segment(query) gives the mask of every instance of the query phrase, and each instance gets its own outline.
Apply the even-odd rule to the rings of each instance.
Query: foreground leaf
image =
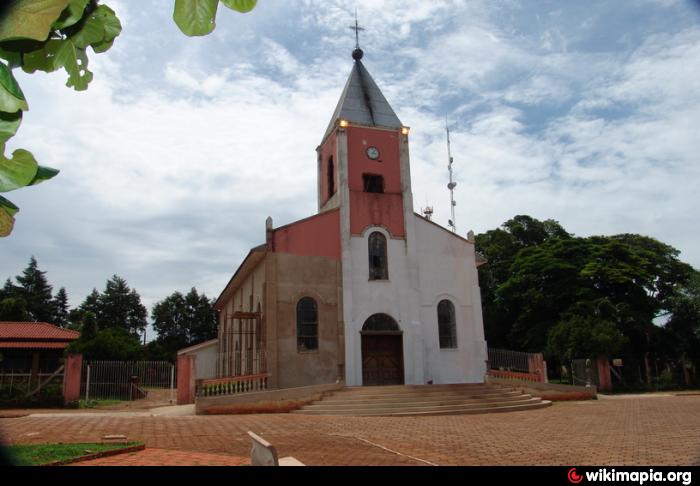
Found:
[[[76,24],[83,16],[86,7],[90,0],[70,0],[68,7],[63,10],[58,19],[53,25],[53,29],[64,29]]]
[[[99,5],[94,13],[95,17],[101,21],[105,31],[105,36],[102,42],[112,42],[121,32],[122,26],[120,21],[112,9],[105,5]]]
[[[19,210],[19,208],[10,201],[4,197],[0,196],[0,209],[4,209],[10,216],[14,216]]]
[[[256,6],[257,0],[221,0],[224,5],[232,9],[241,13],[246,13],[252,10]]]
[[[56,64],[56,54],[62,44],[70,41],[55,39],[51,39],[44,44],[41,48],[33,51],[27,52],[23,55],[22,70],[28,73],[32,73],[38,70],[49,73],[61,68],[62,66]]]
[[[59,17],[61,13],[69,4],[72,0],[4,0],[3,14],[0,20],[0,41],[25,38],[41,41],[46,40],[53,24]]]
[[[175,22],[182,32],[189,36],[201,36],[206,35],[213,31],[215,27],[215,19],[219,1],[217,0],[176,0],[173,18]]]
[[[94,52],[99,54],[100,53],[105,52],[111,48],[114,42],[114,40],[110,40],[112,41],[104,41],[99,43],[93,44],[92,45],[93,50]]]
[[[56,176],[60,171],[49,167],[42,166],[38,166],[36,174],[33,180],[28,185],[36,185],[40,183],[50,179]]]
[[[23,93],[20,88],[11,71],[4,63],[0,62],[0,111],[11,113],[13,113],[19,110],[28,110],[28,106]]]
[[[7,192],[29,185],[36,176],[38,168],[38,164],[31,153],[23,149],[18,149],[13,152],[12,158],[8,159],[4,155],[0,155],[0,192]]]
[[[11,69],[12,68],[22,65],[22,53],[12,50],[7,49],[3,47],[0,47],[0,58],[5,59]]]
[[[55,57],[55,65],[64,67],[69,76],[66,86],[73,87],[77,91],[81,91],[87,89],[89,83],[93,78],[93,74],[87,69],[88,59],[84,49],[77,48],[70,39],[61,43]]]
[[[85,49],[89,45],[94,43],[96,44],[102,42],[105,37],[105,29],[101,20],[96,17],[93,12],[82,25],[82,27],[78,32],[71,36],[70,40],[72,41],[77,48]]]
[[[5,208],[0,201],[0,237],[5,237],[9,235],[13,229],[15,220],[13,216]]]
[[[13,113],[0,112],[0,147],[2,147],[7,140],[13,136],[14,136],[22,120],[22,111],[18,111]]]

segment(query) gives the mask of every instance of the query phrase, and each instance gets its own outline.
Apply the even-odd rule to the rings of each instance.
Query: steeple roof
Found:
[[[323,138],[327,137],[334,128],[337,120],[342,119],[354,124],[390,128],[402,128],[402,124],[360,59],[356,59],[332,118]]]

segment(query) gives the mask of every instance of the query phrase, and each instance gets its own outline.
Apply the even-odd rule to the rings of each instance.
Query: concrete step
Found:
[[[371,390],[360,392],[350,392],[343,390],[336,392],[328,396],[331,398],[343,396],[346,399],[363,399],[394,398],[424,396],[449,396],[453,395],[470,396],[480,396],[514,392],[515,390],[511,388],[495,388],[490,387],[479,389],[456,389],[452,390],[444,389],[403,390],[398,390],[386,391],[378,393]]]
[[[480,400],[496,400],[506,398],[516,398],[522,396],[522,393],[514,391],[512,392],[485,394],[481,395],[453,394],[420,395],[412,396],[382,396],[353,398],[342,395],[337,395],[322,399],[323,403],[334,404],[340,403],[359,406],[370,403],[400,403],[421,401],[422,402],[433,402],[451,400],[463,401]]]
[[[532,403],[542,401],[538,398],[526,397],[522,397],[517,400],[510,400],[499,402],[482,403],[477,401],[473,402],[441,405],[432,403],[424,404],[419,402],[415,403],[411,402],[402,404],[389,404],[374,406],[366,406],[358,407],[356,406],[326,407],[321,404],[317,405],[314,409],[311,405],[303,409],[335,411],[342,414],[349,413],[357,413],[381,411],[385,412],[414,410],[418,411],[437,410],[456,408],[466,409],[473,408],[482,408],[496,406]]]
[[[309,410],[303,409],[292,412],[293,413],[312,415],[338,415],[361,416],[422,416],[445,415],[471,414],[492,413],[530,410],[544,408],[550,406],[551,402],[538,399],[529,399],[521,401],[490,404],[458,405],[454,406],[434,407],[422,407],[399,409],[400,408],[361,410],[352,409],[340,410]]]
[[[529,395],[516,394],[511,396],[500,396],[483,399],[472,399],[460,397],[450,398],[441,398],[433,400],[417,399],[409,401],[388,400],[362,401],[333,401],[327,400],[317,401],[305,406],[305,409],[353,409],[386,408],[393,407],[397,408],[423,406],[422,407],[434,406],[480,404],[494,404],[520,401],[533,398]]]
[[[358,387],[348,388],[335,392],[292,413],[315,415],[382,416],[437,415],[503,412],[521,410],[528,410],[546,407],[551,403],[523,393],[511,387],[477,383],[472,384],[388,386],[376,387]]]
[[[477,383],[475,384],[450,384],[428,385],[401,385],[379,386],[369,386],[347,387],[342,390],[343,393],[353,393],[362,394],[366,393],[381,394],[386,393],[393,394],[391,393],[434,392],[450,390],[473,390],[477,391],[485,389],[491,389],[512,388],[504,385],[494,384]]]

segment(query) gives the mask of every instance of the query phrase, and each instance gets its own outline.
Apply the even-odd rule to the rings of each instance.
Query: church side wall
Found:
[[[483,382],[485,370],[486,351],[481,310],[480,291],[478,284],[474,245],[461,239],[425,220],[419,216],[415,216],[420,278],[421,308],[421,317],[425,350],[425,378],[436,383],[464,383]],[[455,307],[458,346],[454,349],[440,349],[439,344],[437,309],[438,303],[444,299],[451,300]]]
[[[235,340],[232,336],[229,327],[231,322],[227,317],[238,311],[249,312],[253,312],[257,311],[259,305],[262,312],[264,305],[264,294],[266,273],[265,272],[265,260],[262,260],[250,273],[237,289],[224,304],[219,315],[218,352],[220,357],[219,370],[218,374],[222,377],[233,376],[235,371],[232,367],[222,355],[228,356],[232,356],[235,350]]]
[[[339,304],[340,287],[341,283],[340,264],[337,260],[328,257],[302,256],[280,253],[268,254],[268,258],[275,258],[277,305],[276,309],[277,383],[278,388],[286,388],[331,383],[338,379],[343,360],[339,344],[342,333],[342,311]],[[319,346],[317,350],[309,351],[301,351],[297,349],[296,308],[300,299],[308,296],[317,301]]]

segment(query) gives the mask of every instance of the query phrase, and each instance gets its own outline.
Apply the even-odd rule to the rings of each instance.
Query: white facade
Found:
[[[341,254],[343,277],[343,308],[345,343],[345,377],[347,386],[362,386],[362,368],[361,331],[367,318],[378,313],[388,314],[397,322],[402,331],[404,376],[405,384],[479,383],[483,382],[486,370],[487,349],[484,337],[482,313],[474,244],[435,224],[427,221],[413,211],[407,136],[403,138],[400,157],[404,207],[405,238],[395,238],[384,226],[367,227],[361,237],[351,235],[349,208],[347,136],[339,130],[336,156],[339,163],[339,188],[338,197],[341,214]],[[388,280],[369,280],[368,237],[375,231],[382,233],[387,239]],[[442,299],[449,299],[455,307],[458,346],[451,349],[440,349],[438,337],[437,306]]]
[[[375,314],[387,314],[398,324],[402,333],[403,358],[403,379],[406,384],[474,383],[483,382],[486,369],[487,350],[484,336],[474,243],[414,214],[411,184],[408,133],[360,61],[363,55],[360,51],[352,71],[324,138],[335,135],[334,159],[337,163],[337,193],[322,207],[322,161],[319,157],[319,210],[337,206],[340,210],[342,287],[342,306],[345,358],[345,379],[348,386],[363,386],[362,329],[368,318]],[[361,235],[351,233],[349,177],[348,134],[344,128],[353,125],[392,132],[398,136],[400,183],[402,195],[404,236],[393,235],[382,225],[365,227]],[[388,280],[369,280],[368,238],[375,231],[382,233],[387,242]],[[445,298],[454,304],[457,341],[457,348],[440,349],[439,342],[437,306]]]
[[[361,330],[367,318],[376,313],[387,314],[395,319],[403,332],[404,379],[406,384],[474,383],[483,382],[486,369],[487,350],[484,335],[474,245],[427,221],[415,214],[415,238],[395,239],[383,227],[369,227],[361,237],[349,237],[351,267],[350,286],[343,287],[345,295],[351,297],[344,302],[345,314],[346,384],[350,386],[362,386]],[[373,231],[379,231],[387,238],[388,280],[369,280],[368,237]],[[437,310],[438,303],[444,299],[450,300],[455,307],[457,348],[443,349],[439,348]],[[407,239],[416,241],[416,276],[408,270],[413,266],[407,250]]]
[[[484,336],[483,323],[474,244],[465,240],[417,215],[414,215],[418,248],[421,302],[421,317],[425,354],[425,379],[437,383],[483,382],[486,370],[487,348]],[[457,349],[440,349],[438,339],[437,305],[443,298],[451,301],[455,308],[456,317]]]

